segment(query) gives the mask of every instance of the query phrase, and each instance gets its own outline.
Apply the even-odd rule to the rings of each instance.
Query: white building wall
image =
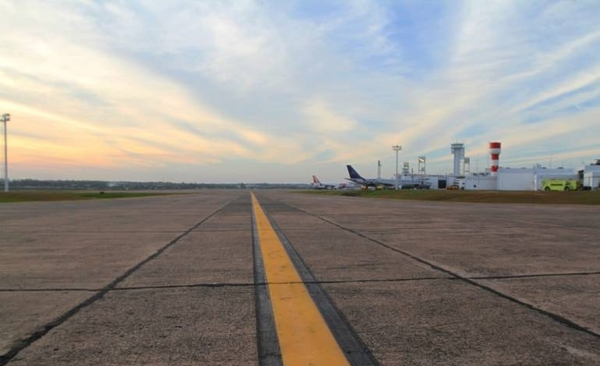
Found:
[[[535,190],[534,169],[520,169],[500,168],[497,177],[498,181],[497,188],[498,190],[517,191],[528,191]]]
[[[596,165],[588,165],[590,166],[585,166],[584,170],[584,174],[583,185],[589,187],[594,190],[600,189],[600,166]]]
[[[498,178],[497,189],[500,190],[516,191],[521,190],[530,191],[535,190],[539,190],[544,179],[578,179],[577,173],[572,169],[548,169],[537,166],[533,168],[510,169],[512,168],[500,168],[498,172]]]
[[[465,190],[496,190],[497,181],[496,177],[486,176],[482,176],[475,175],[471,176],[467,176],[465,179]]]

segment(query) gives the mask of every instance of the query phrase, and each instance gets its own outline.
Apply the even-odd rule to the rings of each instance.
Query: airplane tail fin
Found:
[[[351,179],[359,179],[364,180],[364,178],[358,174],[358,173],[351,165],[347,165],[348,172]]]
[[[316,175],[314,175],[312,176],[313,180],[313,184],[318,184],[316,185],[320,184],[320,182],[318,178],[317,179]]]

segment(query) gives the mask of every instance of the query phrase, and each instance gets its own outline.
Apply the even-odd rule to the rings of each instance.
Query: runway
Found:
[[[249,191],[203,190],[193,194],[96,201],[0,204],[0,365],[272,365],[309,363],[328,365],[600,365],[600,207],[511,204],[468,204],[367,199],[264,190],[254,191],[254,204]],[[307,324],[318,324],[322,320],[307,337],[300,336]]]

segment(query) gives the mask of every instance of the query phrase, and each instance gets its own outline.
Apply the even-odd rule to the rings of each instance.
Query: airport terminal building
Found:
[[[594,190],[600,189],[600,158],[593,164],[586,165],[580,170],[564,168],[547,168],[538,164],[531,168],[518,168],[500,167],[499,160],[501,149],[501,142],[490,142],[489,149],[491,160],[491,167],[482,173],[469,173],[467,169],[469,162],[469,158],[465,156],[463,143],[452,143],[451,152],[454,156],[454,173],[449,175],[428,175],[425,179],[431,189],[493,190],[516,191],[535,191],[544,189],[543,182],[548,180],[561,181],[576,181],[579,188]],[[570,187],[563,190],[573,189]]]

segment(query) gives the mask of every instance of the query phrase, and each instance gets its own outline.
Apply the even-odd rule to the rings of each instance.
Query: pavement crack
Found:
[[[217,283],[199,283],[191,284],[169,285],[130,286],[122,287],[117,287],[111,290],[113,291],[154,290],[167,289],[204,288],[250,287],[274,285],[293,285],[298,284],[309,285],[332,284],[372,283],[389,282],[407,282],[424,281],[447,280],[452,281],[458,279],[450,277],[422,277],[420,278],[394,278],[372,279],[359,279],[312,281],[273,282],[261,282]],[[47,289],[41,291],[69,291],[72,289]],[[20,290],[0,290],[0,291],[22,291]],[[39,291],[37,290],[26,290],[29,291]],[[85,290],[88,291],[98,291],[96,290]]]
[[[141,286],[135,286],[119,287],[112,289],[115,291],[148,290],[170,289],[187,288],[213,288],[236,287],[252,287],[256,284],[248,282],[250,283],[204,283],[192,284],[170,285]]]
[[[600,271],[595,271],[591,272],[578,272],[556,273],[529,274],[515,275],[488,276],[478,276],[466,277],[473,280],[488,280],[511,279],[527,278],[560,277],[581,276],[596,275],[600,275]]]
[[[0,289],[0,292],[97,292],[103,290],[98,288],[93,289],[81,288],[9,288],[5,289]]]

